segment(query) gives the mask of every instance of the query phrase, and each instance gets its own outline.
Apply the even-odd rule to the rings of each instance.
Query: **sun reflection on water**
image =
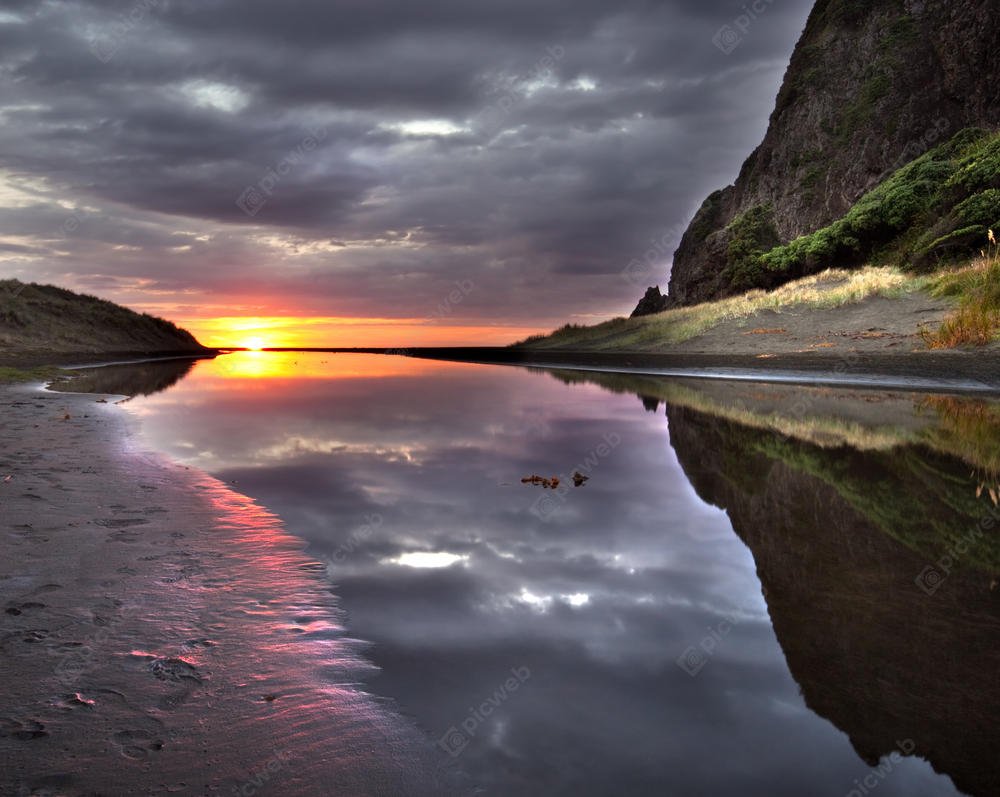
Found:
[[[398,355],[382,355],[354,353],[241,351],[222,355],[214,359],[199,361],[196,370],[187,381],[189,386],[206,378],[243,379],[320,379],[365,378],[404,376],[423,376],[440,370],[443,366],[439,362]],[[443,367],[457,369],[482,367],[467,364],[450,363]]]

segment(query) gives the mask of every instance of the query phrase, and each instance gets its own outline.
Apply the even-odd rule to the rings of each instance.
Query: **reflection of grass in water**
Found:
[[[757,452],[797,470],[806,472],[832,487],[855,509],[882,531],[932,562],[961,539],[987,515],[989,507],[976,496],[976,482],[964,469],[964,464],[952,456],[917,446],[906,446],[886,451],[862,452],[846,448],[838,451],[823,451],[808,443],[792,440],[783,443],[772,436],[745,429],[733,429],[732,441],[747,457]],[[993,572],[1000,570],[1000,533],[994,528],[968,547],[960,561]]]
[[[724,404],[687,385],[643,377],[570,371],[545,371],[568,384],[590,382],[616,393],[655,398],[727,421],[726,446],[722,475],[741,491],[761,490],[768,474],[752,463],[758,453],[811,475],[834,488],[843,499],[885,533],[933,562],[985,516],[989,508],[976,493],[980,480],[966,470],[967,465],[995,474],[1000,457],[1000,407],[980,400],[938,396],[924,397],[918,408],[931,409],[938,413],[939,423],[917,431],[893,426],[871,426],[830,416],[813,416],[790,421],[737,404]],[[987,531],[962,560],[987,570],[1000,571],[1000,531]],[[776,428],[789,439],[783,440],[773,433]]]
[[[956,456],[978,470],[995,486],[1000,475],[1000,406],[982,400],[942,396],[921,396],[915,407],[916,414],[931,408],[937,415],[940,422],[919,431],[892,425],[867,425],[829,415],[818,415],[814,408],[800,418],[788,417],[781,413],[756,410],[746,404],[724,404],[687,385],[652,378],[551,369],[531,369],[550,374],[568,384],[594,383],[613,393],[646,396],[729,419],[749,427],[775,432],[827,449],[848,446],[863,451],[886,451],[896,447],[919,444],[927,446],[941,453]],[[764,399],[781,399],[780,393],[765,394]],[[793,400],[794,393],[789,390],[788,399]],[[823,389],[809,389],[813,394]],[[770,390],[781,389],[771,385]]]
[[[551,369],[531,369],[551,374],[565,383],[593,383],[619,395],[633,393],[643,397],[651,397],[734,421],[742,425],[800,439],[822,448],[835,448],[847,445],[862,451],[890,449],[897,446],[922,442],[915,432],[895,426],[866,426],[860,423],[829,416],[806,415],[801,418],[782,417],[779,413],[756,411],[744,405],[728,405],[720,403],[696,389],[681,384],[653,379],[644,380],[629,375],[592,373]]]
[[[959,399],[950,397],[930,396],[922,401],[921,408],[929,407],[935,411],[940,420],[939,425],[933,428],[929,442],[936,450],[946,451],[960,458],[981,473],[979,491],[987,491],[996,504],[1000,490],[997,483],[1000,470],[1000,408],[984,401]]]
[[[132,397],[139,395],[152,395],[167,389],[175,384],[193,369],[196,359],[170,359],[159,361],[150,361],[103,366],[94,368],[81,369],[77,378],[51,385],[49,389],[61,392],[125,395]]]

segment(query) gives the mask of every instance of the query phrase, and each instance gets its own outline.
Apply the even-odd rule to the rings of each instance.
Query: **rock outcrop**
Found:
[[[709,196],[687,230],[675,254],[668,295],[679,307],[736,294],[748,287],[724,273],[743,249],[766,251],[839,221],[863,195],[898,169],[964,128],[1000,129],[1000,4],[975,0],[818,0],[793,54],[764,141],[745,162],[735,184]],[[775,285],[796,275],[766,274]]]
[[[668,296],[663,296],[660,291],[659,286],[647,288],[646,293],[633,312],[630,317],[636,317],[656,314],[664,311],[676,305],[676,302]]]

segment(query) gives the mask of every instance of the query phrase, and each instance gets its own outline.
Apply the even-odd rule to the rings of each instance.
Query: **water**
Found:
[[[993,505],[996,408],[985,401],[895,392],[669,380],[445,363],[364,355],[246,353],[194,364],[155,364],[90,375],[88,390],[138,394],[122,406],[143,417],[146,439],[178,460],[205,470],[278,515],[327,569],[354,637],[374,643],[365,655],[380,669],[363,688],[390,699],[489,795],[850,795],[876,784],[880,795],[992,794],[1000,783],[994,750],[1000,617],[994,574],[1000,561],[994,531],[975,536],[960,556],[952,547]],[[562,479],[554,492],[520,481],[531,475]],[[589,479],[574,487],[574,471]]]

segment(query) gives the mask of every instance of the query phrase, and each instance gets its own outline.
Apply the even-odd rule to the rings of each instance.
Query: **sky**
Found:
[[[0,278],[62,285],[176,321],[209,346],[341,346],[500,345],[568,323],[593,323],[630,313],[648,285],[667,286],[672,251],[704,197],[734,180],[743,161],[762,140],[778,88],[812,3],[801,0],[717,0],[427,0],[421,3],[380,0],[137,0],[52,2],[0,1]]]

